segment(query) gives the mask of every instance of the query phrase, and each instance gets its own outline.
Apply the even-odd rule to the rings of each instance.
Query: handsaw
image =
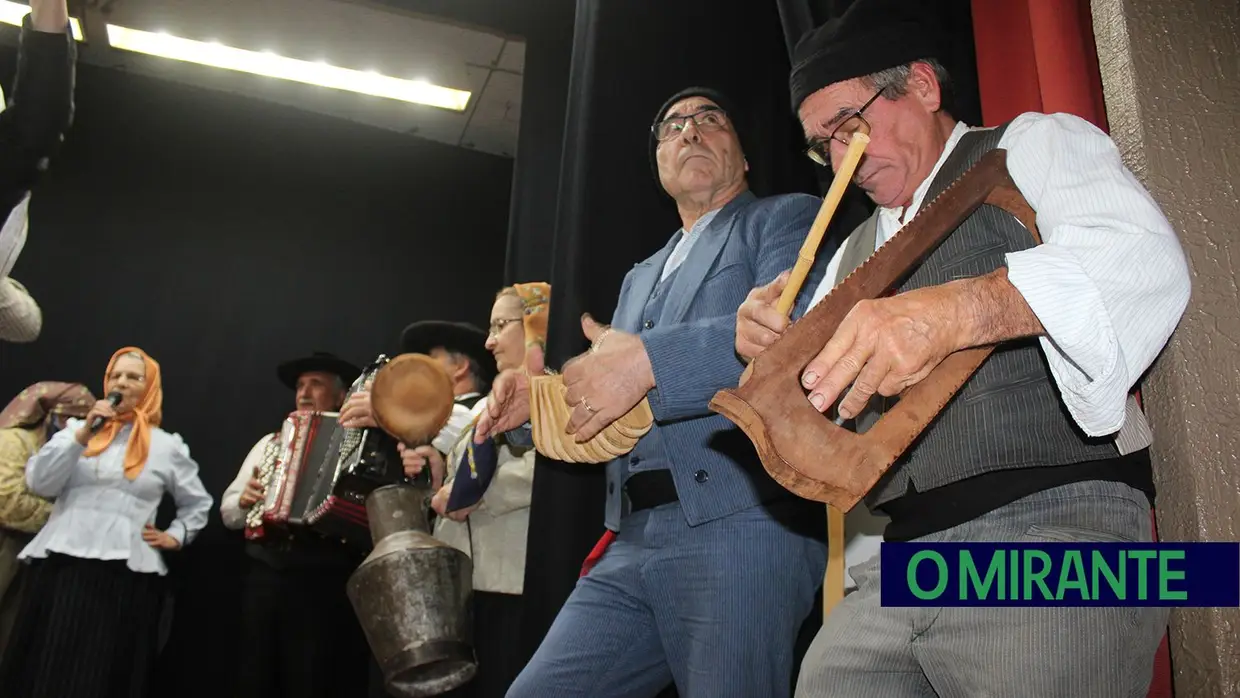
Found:
[[[1006,169],[1006,150],[995,149],[982,156],[978,162],[923,208],[912,221],[841,282],[821,302],[791,326],[752,363],[738,388],[721,390],[711,399],[710,408],[738,425],[754,445],[767,472],[785,488],[806,499],[824,502],[847,513],[864,497],[949,402],[992,352],[993,346],[971,348],[951,354],[924,379],[904,392],[897,403],[863,434],[856,434],[834,423],[811,405],[799,380],[804,369],[828,341],[857,302],[880,297],[912,273],[956,229],[983,204],[994,205],[1014,215],[1038,239],[1034,211],[1019,192]]]

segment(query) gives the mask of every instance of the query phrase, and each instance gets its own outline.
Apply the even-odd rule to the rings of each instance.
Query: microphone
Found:
[[[114,408],[122,401],[123,397],[121,393],[117,391],[113,391],[108,394],[106,399],[110,402],[111,406]],[[93,434],[97,432],[103,425],[106,420],[104,417],[96,417],[89,426],[89,432]]]

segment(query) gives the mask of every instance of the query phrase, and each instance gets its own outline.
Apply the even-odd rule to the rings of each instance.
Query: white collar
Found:
[[[913,215],[919,210],[931,183],[964,134],[971,130],[964,122],[957,122],[946,143],[940,156],[932,170],[915,191],[908,212]],[[890,208],[880,207],[880,216],[886,218],[895,223],[897,227],[901,227],[908,221],[904,220],[905,215],[905,207]]]
[[[693,236],[705,229],[713,220],[722,209],[722,207],[718,207],[703,214],[687,231],[682,227],[679,232],[684,233],[684,237],[688,238]]]

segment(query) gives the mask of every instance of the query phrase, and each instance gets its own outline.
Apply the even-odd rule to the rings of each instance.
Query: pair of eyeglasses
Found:
[[[521,321],[521,318],[505,318],[495,320],[490,323],[488,335],[491,336],[498,336],[508,324]]]
[[[863,117],[863,112],[871,106],[886,90],[888,86],[883,86],[878,89],[873,96],[859,108],[850,114],[834,128],[827,139],[811,144],[806,153],[809,158],[819,165],[826,167],[831,167],[829,148],[831,141],[837,141],[847,146],[851,143],[853,136],[859,132],[869,133],[871,129],[869,122]]]
[[[714,106],[707,106],[691,114],[674,116],[663,120],[653,126],[652,130],[659,143],[671,140],[683,133],[689,122],[693,123],[700,132],[723,130],[727,125],[727,115],[721,108]]]

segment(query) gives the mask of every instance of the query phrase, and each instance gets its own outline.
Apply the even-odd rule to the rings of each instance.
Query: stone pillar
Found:
[[[1128,164],[1160,204],[1183,242],[1193,274],[1193,299],[1172,341],[1145,381],[1143,393],[1156,437],[1154,450],[1159,532],[1164,540],[1240,541],[1240,300],[1237,285],[1240,257],[1240,41],[1240,4],[1234,0],[1090,0],[1111,133]],[[1171,648],[1177,698],[1240,696],[1240,612],[1236,609],[1184,609],[1171,614]]]

